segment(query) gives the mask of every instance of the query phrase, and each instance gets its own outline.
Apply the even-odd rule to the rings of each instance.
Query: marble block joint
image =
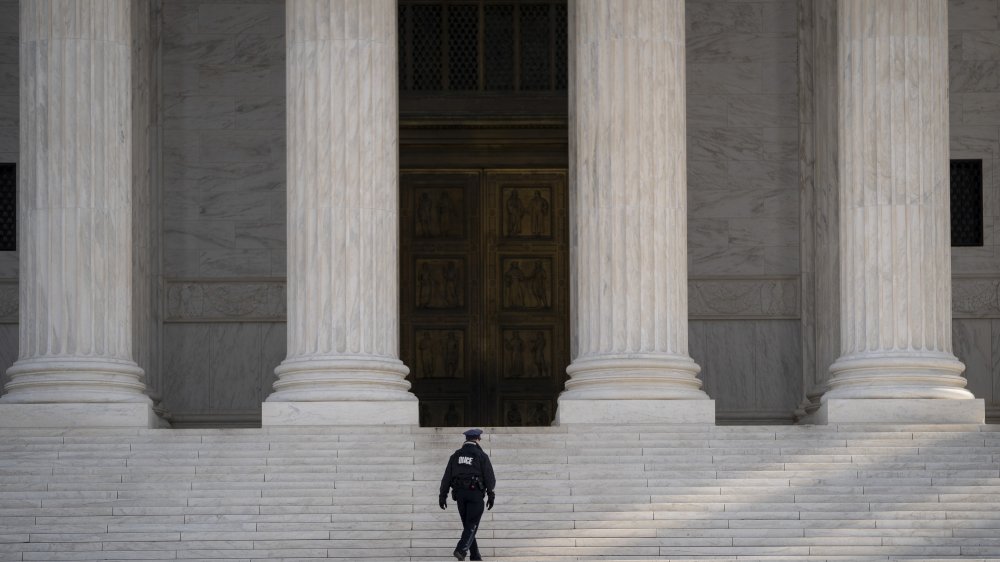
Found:
[[[814,416],[817,424],[846,424],[850,423],[873,424],[897,424],[901,423],[914,424],[985,424],[985,402],[981,399],[956,400],[891,398],[893,399],[826,399]]]
[[[570,172],[577,189],[572,201],[571,247],[574,357],[556,415],[558,423],[578,423],[684,421],[714,422],[714,404],[701,389],[698,365],[688,356],[687,201],[684,0],[663,0],[647,4],[647,17],[628,17],[629,9],[620,9],[617,0],[588,0],[570,4],[569,21],[572,45],[570,57]]]
[[[409,371],[398,358],[398,92],[396,74],[396,0],[289,0],[286,5],[288,119],[287,252],[288,265],[287,302],[288,356],[275,370],[278,380],[263,407],[263,425],[418,424],[418,406],[406,377]]]
[[[70,427],[149,428],[163,427],[164,424],[149,405],[136,402],[119,402],[83,403],[68,403],[0,404],[0,428],[66,428]]]

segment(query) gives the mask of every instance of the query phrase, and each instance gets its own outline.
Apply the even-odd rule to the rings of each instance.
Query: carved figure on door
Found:
[[[518,404],[516,403],[510,403],[506,414],[506,418],[508,425],[513,426],[518,426],[522,425],[523,421]]]
[[[429,378],[436,376],[435,343],[429,332],[424,332],[418,344],[418,349],[420,356],[422,371],[422,375]]]
[[[456,403],[450,403],[447,411],[444,417],[445,424],[448,426],[458,426],[461,422],[461,416],[456,407]]]
[[[540,190],[535,190],[534,194],[528,203],[528,214],[530,218],[532,235],[538,236],[544,233],[549,211],[549,202],[541,194]]]
[[[523,271],[521,270],[517,261],[512,261],[510,265],[504,273],[504,282],[507,292],[509,307],[514,308],[525,308],[525,289],[524,285],[526,277]]]
[[[446,377],[455,378],[459,364],[459,359],[460,353],[459,346],[459,342],[454,332],[448,332],[445,344],[444,360]]]
[[[459,272],[454,261],[448,261],[443,273],[445,294],[445,305],[452,308],[460,306],[461,302],[459,296],[458,282]]]
[[[510,190],[510,194],[505,203],[505,216],[508,236],[516,236],[521,234],[521,223],[524,212],[524,205],[517,190]]]
[[[452,223],[454,216],[454,204],[450,195],[446,192],[442,192],[439,197],[437,205],[438,217],[438,231],[440,236],[448,236],[452,235]]]
[[[524,341],[519,335],[519,331],[513,331],[510,337],[505,340],[504,345],[506,351],[508,355],[508,360],[507,364],[508,370],[507,376],[511,378],[520,378],[524,376]]]
[[[551,422],[551,418],[548,406],[542,402],[536,402],[532,416],[534,425],[541,426],[549,425]]]
[[[417,308],[426,308],[430,306],[434,290],[435,280],[431,269],[429,263],[423,263],[420,267],[417,276]]]
[[[428,192],[422,192],[418,198],[417,211],[417,222],[416,224],[418,237],[429,237],[434,236],[433,228],[434,216],[433,218],[434,206],[433,202]]]
[[[545,351],[547,343],[546,337],[544,331],[537,331],[533,340],[532,339],[530,349],[532,354],[533,362],[537,376],[546,378],[549,374],[549,367]]]
[[[528,277],[530,281],[531,292],[535,302],[534,303],[536,307],[544,308],[548,308],[548,282],[546,270],[542,260],[536,260],[532,271]]]

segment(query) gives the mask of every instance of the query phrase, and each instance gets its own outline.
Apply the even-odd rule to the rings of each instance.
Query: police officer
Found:
[[[471,553],[470,560],[482,560],[478,548],[475,535],[484,509],[484,495],[488,498],[485,504],[486,509],[492,509],[494,502],[495,475],[489,458],[479,445],[482,431],[478,429],[471,429],[463,433],[466,439],[462,447],[454,452],[450,457],[440,485],[439,498],[439,505],[442,510],[447,508],[446,498],[450,487],[452,491],[452,499],[456,502],[463,524],[463,533],[453,554],[457,560],[465,560],[465,556]]]

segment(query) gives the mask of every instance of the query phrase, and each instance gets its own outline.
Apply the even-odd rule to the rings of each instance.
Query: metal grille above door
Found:
[[[951,225],[951,243],[952,247],[975,246],[984,246],[983,195],[983,167],[981,159],[951,159],[950,164],[950,203]]]
[[[399,67],[401,92],[564,92],[567,88],[567,33],[565,0],[451,0],[400,0],[398,7]]]
[[[17,225],[16,221],[17,209],[16,165],[12,163],[2,163],[0,167],[0,251],[16,251],[16,241]]]

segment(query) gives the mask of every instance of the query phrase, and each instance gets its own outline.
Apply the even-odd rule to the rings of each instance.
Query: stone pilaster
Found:
[[[20,171],[19,213],[20,273],[20,351],[18,361],[10,368],[0,411],[0,425],[148,425],[152,422],[150,399],[144,394],[143,371],[132,359],[132,152],[130,0],[62,0],[22,0],[20,7]]]
[[[145,373],[146,392],[154,402],[154,409],[163,414],[160,404],[163,386],[162,381],[160,346],[161,311],[159,242],[162,226],[159,214],[160,160],[161,151],[159,117],[159,53],[161,0],[134,0],[132,5],[132,157],[133,195],[132,209],[133,255],[133,358]]]
[[[286,3],[288,126],[288,356],[276,370],[275,391],[263,406],[264,425],[312,424],[418,424],[418,404],[405,378],[409,371],[398,358],[398,110],[396,20],[396,0],[290,0]]]
[[[840,70],[837,54],[837,0],[802,0],[799,4],[799,79],[801,212],[802,320],[804,369],[803,374],[804,400],[798,413],[801,420],[810,421],[821,404],[821,398],[827,387],[830,366],[840,354],[839,230],[839,213],[837,87]]]
[[[983,403],[965,389],[964,366],[951,352],[951,280],[949,226],[948,45],[946,0],[840,0],[837,11],[838,55],[841,70],[838,102],[840,207],[841,355],[831,367],[829,388],[822,400],[820,419],[831,423],[857,421],[983,422]]]
[[[688,355],[685,56],[684,0],[580,0],[570,5],[573,51],[571,61],[571,161],[573,183],[571,242],[574,359],[568,370],[570,378],[559,400],[557,423],[714,422],[714,404],[700,388],[699,368]]]

